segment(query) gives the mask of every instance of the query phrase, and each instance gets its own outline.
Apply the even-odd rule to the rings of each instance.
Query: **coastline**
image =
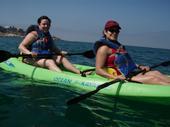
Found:
[[[19,37],[23,38],[24,36],[25,35],[20,35],[12,33],[0,33],[0,37]]]
[[[3,27],[5,26],[0,26],[0,37],[19,37],[23,38],[25,36],[26,32],[26,31],[20,28],[19,28],[12,26],[7,26]],[[54,41],[55,40],[62,40],[60,38],[53,35],[51,35]]]
[[[24,35],[22,35],[11,33],[1,33],[0,31],[0,37],[17,37],[24,38]],[[59,37],[53,36],[52,35],[53,40],[61,40]]]

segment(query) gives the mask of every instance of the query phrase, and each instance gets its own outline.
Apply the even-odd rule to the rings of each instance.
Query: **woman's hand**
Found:
[[[138,65],[138,67],[140,70],[144,70],[149,71],[151,69],[149,68],[151,67],[147,66]]]
[[[126,79],[125,76],[121,75],[117,76],[116,79],[126,80],[124,79]]]
[[[34,58],[35,58],[39,55],[37,53],[33,52],[31,52],[31,56]]]
[[[108,78],[113,80],[114,78],[114,80],[118,79],[125,80],[126,78],[126,77],[122,75],[114,76],[112,75]]]
[[[64,56],[68,54],[69,53],[65,51],[61,51],[61,55]]]

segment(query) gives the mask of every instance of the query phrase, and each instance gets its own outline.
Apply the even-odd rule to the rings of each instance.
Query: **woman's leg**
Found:
[[[152,75],[161,79],[162,80],[170,83],[170,77],[167,76],[158,71],[154,70],[156,71],[150,71],[145,74],[148,75]]]
[[[34,63],[41,67],[48,68],[50,70],[54,71],[61,72],[61,69],[58,67],[53,59],[42,59],[38,60]]]
[[[74,64],[72,64],[67,60],[68,59],[62,56],[55,56],[54,59],[55,59],[57,64],[63,64],[63,65],[66,69],[75,73],[80,74],[80,70],[79,70],[72,65]]]
[[[169,83],[167,81],[163,80],[160,78],[154,75],[150,75],[149,73],[147,74],[146,72],[143,76],[143,74],[139,74],[131,78],[133,79],[130,80],[140,82],[148,84],[155,84],[168,85]]]

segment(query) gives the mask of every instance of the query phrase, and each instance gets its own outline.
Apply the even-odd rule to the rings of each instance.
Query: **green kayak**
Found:
[[[52,83],[46,83],[42,85],[62,87],[74,90],[83,90],[90,91],[95,90],[97,86],[109,81],[112,81],[105,78],[99,76],[94,73],[85,77],[83,77],[80,75],[76,74],[66,71],[60,72],[56,72],[41,68],[29,65],[22,62],[19,59],[15,58],[12,58],[0,63],[0,67],[5,70],[12,72],[16,72],[16,73],[24,75],[32,79],[33,80],[40,80],[50,82],[54,82]],[[121,98],[152,103],[154,103],[166,105],[170,105],[170,85],[154,85],[142,84],[130,82],[120,83],[122,82],[117,82],[97,92],[105,95],[114,96],[118,96]],[[75,64],[76,67],[81,70],[86,70],[94,67],[88,66],[87,66]]]

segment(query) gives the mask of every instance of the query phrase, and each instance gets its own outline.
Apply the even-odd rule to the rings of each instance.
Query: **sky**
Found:
[[[111,19],[117,21],[120,25],[122,29],[119,36],[119,40],[122,44],[126,45],[148,47],[157,48],[161,48],[170,49],[170,0],[0,0],[0,25],[5,26],[14,26],[22,28],[25,30],[30,24],[36,24],[37,19],[42,15],[46,15],[51,18],[52,22],[51,28],[50,30],[51,34],[56,36],[64,40],[76,41],[87,42],[94,42],[102,36],[102,32],[106,21]]]

